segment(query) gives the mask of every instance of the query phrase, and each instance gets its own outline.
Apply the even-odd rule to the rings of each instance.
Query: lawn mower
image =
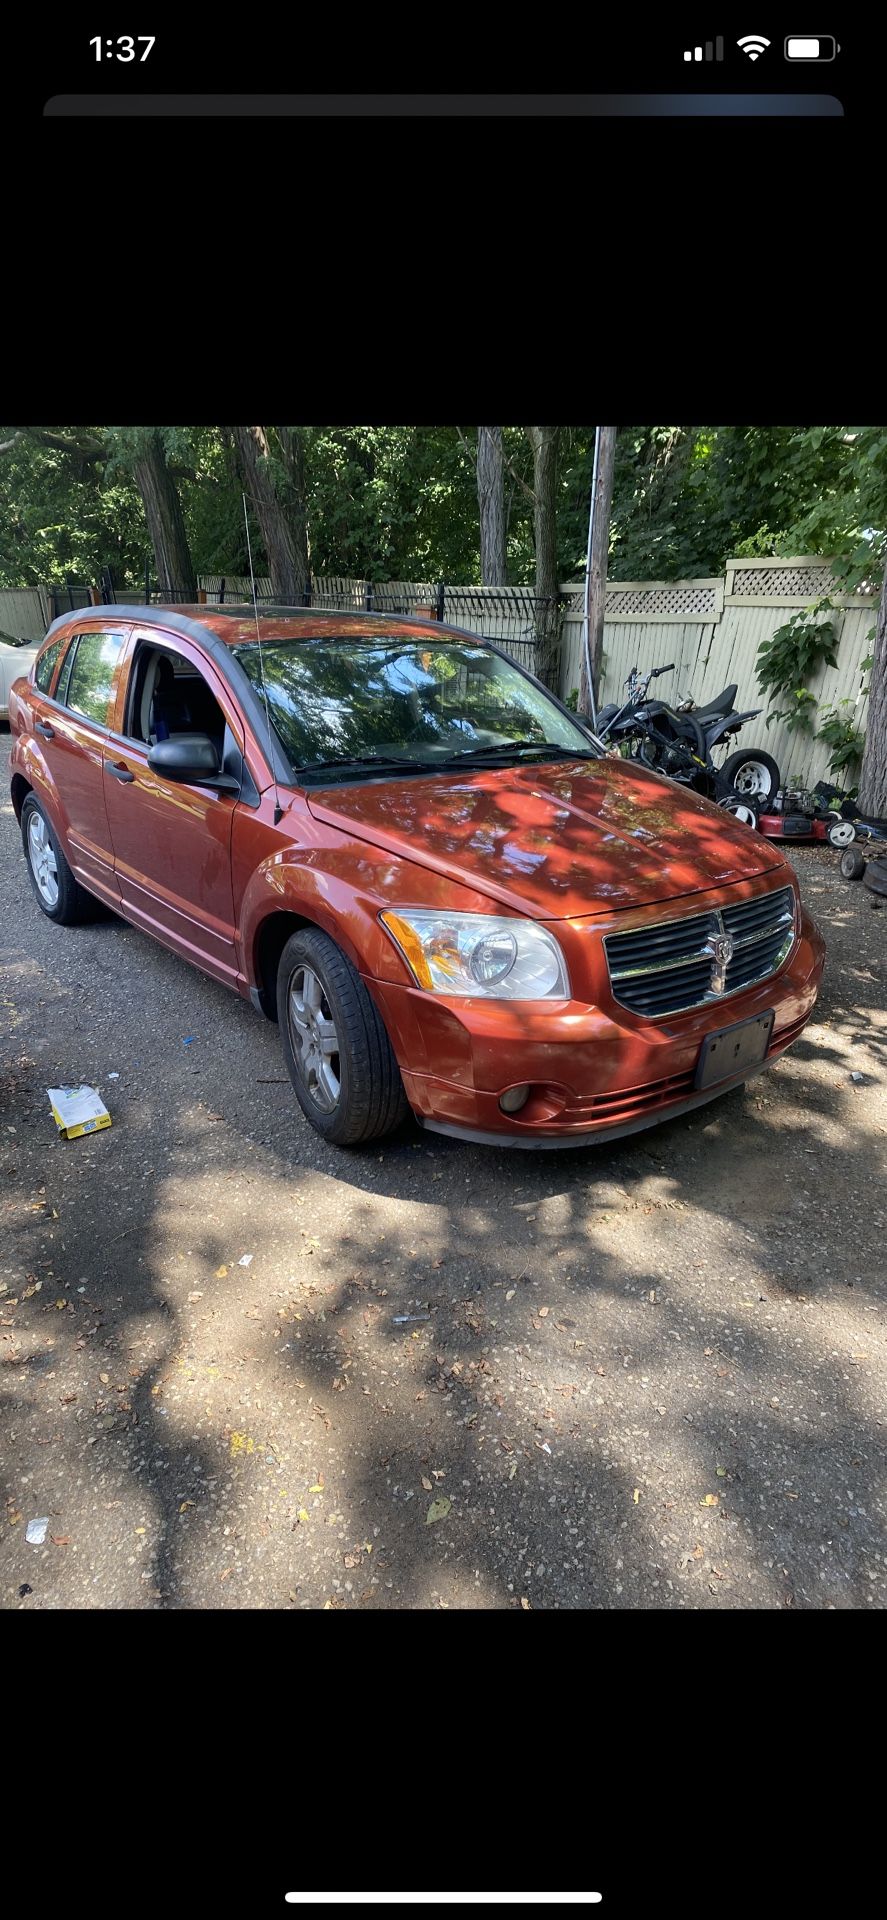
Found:
[[[840,852],[840,870],[843,878],[854,881],[863,879],[869,890],[887,896],[887,819],[862,815],[852,801],[845,801],[839,814],[834,817],[827,831],[828,843]]]
[[[772,802],[759,816],[758,828],[766,837],[783,840],[824,842],[829,836],[830,825],[837,817],[829,802],[843,799],[839,790],[822,782],[814,789],[780,788]]]

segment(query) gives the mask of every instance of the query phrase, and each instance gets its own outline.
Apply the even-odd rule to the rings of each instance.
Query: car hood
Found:
[[[444,772],[309,790],[306,801],[315,818],[492,896],[515,909],[543,918],[567,918],[602,909],[616,911],[664,901],[771,872],[785,864],[768,842],[709,803],[649,772],[609,758],[594,762],[560,762],[457,774]]]

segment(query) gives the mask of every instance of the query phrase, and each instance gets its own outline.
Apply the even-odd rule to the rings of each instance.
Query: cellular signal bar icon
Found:
[[[702,45],[683,52],[683,58],[685,62],[692,62],[713,61],[722,62],[724,58],[724,40],[722,36],[718,36],[714,43],[708,41],[704,43],[704,53]]]

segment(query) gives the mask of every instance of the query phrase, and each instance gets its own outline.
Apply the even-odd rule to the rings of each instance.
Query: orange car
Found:
[[[504,1146],[564,1146],[628,1133],[707,1102],[775,1059],[800,1033],[816,1002],[824,944],[801,904],[796,877],[777,848],[711,805],[650,772],[610,756],[565,707],[494,645],[434,622],[387,616],[268,609],[257,624],[248,608],[147,608],[115,606],[70,613],[55,622],[29,675],[11,691],[12,793],[37,902],[59,924],[77,920],[92,895],[279,1021],[286,1061],[301,1108],[322,1136],[344,1146],[383,1136],[411,1109],[422,1126]]]

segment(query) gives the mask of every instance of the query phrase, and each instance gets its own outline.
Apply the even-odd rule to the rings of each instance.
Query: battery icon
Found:
[[[787,60],[807,63],[832,61],[840,48],[834,37],[830,35],[788,36],[785,41],[785,56]]]

